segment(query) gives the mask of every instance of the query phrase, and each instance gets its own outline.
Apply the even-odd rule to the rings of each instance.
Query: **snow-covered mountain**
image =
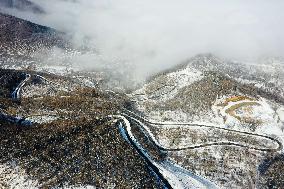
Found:
[[[256,99],[256,100],[261,98],[266,99],[272,103],[281,106],[284,102],[283,96],[284,92],[283,84],[284,79],[283,77],[284,73],[283,69],[278,69],[284,66],[281,63],[269,64],[270,69],[266,69],[265,64],[259,64],[251,65],[244,63],[234,63],[219,59],[211,55],[198,55],[187,62],[171,69],[153,76],[149,78],[147,83],[142,88],[137,90],[132,93],[133,98],[137,101],[139,107],[143,109],[153,117],[156,110],[170,111],[174,109],[189,115],[184,121],[202,121],[202,114],[208,116],[208,112],[213,111],[212,107],[222,99],[229,101],[243,100],[247,98]],[[238,98],[230,100],[229,97],[240,97]],[[164,119],[170,119],[169,117]],[[248,96],[246,97],[239,96]]]
[[[86,78],[93,74],[85,75],[84,79],[76,74],[71,76],[50,74],[51,66],[46,64],[44,70],[42,66],[42,59],[49,58],[54,49],[65,52],[51,58],[59,60],[64,55],[69,56],[73,51],[63,34],[47,27],[42,26],[11,16],[0,13],[0,152],[0,188],[115,188],[133,188],[137,187],[148,188],[161,186],[152,174],[143,158],[127,143],[122,136],[115,120],[111,120],[108,116],[116,113],[117,109],[124,103],[125,95],[121,94],[117,95],[103,91],[92,83],[87,86]],[[37,57],[36,52],[45,52],[46,56]],[[60,65],[55,64],[53,68],[58,74]],[[96,81],[96,78],[91,78]]]
[[[277,138],[284,143],[284,103],[283,92],[284,76],[283,65],[275,60],[271,63],[257,64],[237,63],[220,59],[212,55],[204,54],[206,55],[199,55],[180,65],[164,72],[151,77],[145,85],[131,94],[131,98],[135,101],[136,107],[147,117],[153,121],[160,122],[190,122],[196,124],[214,125],[218,127],[268,135]],[[203,176],[209,178],[225,188],[231,187],[242,188],[252,184],[251,187],[261,187],[259,175],[257,168],[261,163],[263,159],[271,156],[271,154],[259,153],[253,158],[249,153],[234,148],[218,147],[213,147],[193,152],[198,156],[202,156],[208,161],[213,161],[210,169],[207,163],[194,160],[192,152],[172,153],[171,157],[185,166]],[[205,137],[204,141],[210,139],[210,132],[204,129],[201,131],[196,128],[186,128],[181,125],[175,129],[170,127],[163,129],[159,127],[155,129],[157,138],[165,145],[174,146],[185,145],[192,139],[192,135],[196,135],[200,138]],[[226,163],[226,167],[221,169],[218,164],[227,156],[238,156],[238,154],[246,158],[239,160],[234,158]],[[193,166],[189,164],[185,157],[190,157],[191,160],[195,162]],[[230,171],[228,167],[236,171],[221,177],[220,175]],[[215,133],[215,137],[219,137],[219,140],[224,140],[221,133]],[[178,144],[172,143],[173,138],[180,138]],[[247,180],[252,183],[243,182],[239,182],[239,180]],[[248,177],[240,175],[248,175],[248,172],[253,173]],[[254,142],[245,140],[250,145]]]
[[[0,187],[37,188],[115,188],[161,188],[170,183],[174,186],[203,188],[217,185],[221,188],[281,188],[284,184],[283,177],[284,107],[284,66],[282,58],[264,59],[257,63],[246,63],[224,60],[209,54],[198,55],[173,68],[152,76],[143,86],[127,95],[113,91],[125,91],[131,87],[120,84],[131,80],[131,76],[119,69],[120,64],[108,64],[100,59],[97,53],[89,49],[73,47],[64,33],[11,16],[0,13],[0,175]],[[1,1],[11,8],[30,6],[29,1],[19,0],[17,1]],[[91,57],[92,62],[101,63],[106,67],[83,68],[81,61]]]

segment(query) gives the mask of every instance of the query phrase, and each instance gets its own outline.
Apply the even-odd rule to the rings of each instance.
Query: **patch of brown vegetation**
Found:
[[[83,184],[87,184],[95,186],[99,188],[106,188],[108,183],[112,183],[119,188],[132,188],[138,185],[144,188],[150,188],[155,185],[145,163],[132,147],[131,149],[128,143],[121,137],[117,127],[106,119],[95,119],[88,121],[82,117],[76,120],[57,121],[49,124],[37,125],[33,127],[22,127],[5,123],[0,123],[0,163],[15,161],[24,169],[31,178],[38,180],[42,188],[62,187],[65,183],[74,185]]]
[[[253,117],[246,116],[248,117],[244,116],[241,116],[243,117],[236,115],[236,110],[237,110],[241,108],[255,106],[259,106],[261,105],[257,102],[242,102],[237,104],[236,104],[225,110],[226,113],[242,122],[248,123],[261,124],[262,122],[261,120],[252,118]],[[249,110],[248,108],[247,110]]]
[[[231,96],[233,97],[226,98],[224,102],[222,103],[217,104],[217,106],[226,106],[230,103],[228,102],[236,102],[244,100],[247,100],[254,101],[255,99],[245,96]]]
[[[70,91],[59,91],[57,95],[51,96],[44,94],[37,98],[22,98],[20,104],[14,102],[9,98],[1,97],[0,101],[3,111],[12,114],[28,116],[45,112],[52,112],[60,117],[56,120],[48,123],[40,124],[35,124],[29,127],[22,126],[2,121],[0,123],[0,163],[5,164],[14,161],[18,165],[34,180],[38,180],[41,188],[63,187],[65,184],[74,186],[79,185],[90,185],[100,188],[107,188],[109,184],[115,185],[116,188],[137,188],[137,186],[144,188],[158,188],[159,184],[154,179],[146,163],[132,147],[122,137],[116,124],[110,121],[107,116],[116,113],[119,109],[127,100],[126,96],[106,93],[97,89],[85,87],[79,87]],[[14,88],[16,84],[11,87]]]
[[[177,95],[172,99],[161,105],[156,105],[162,107],[162,109],[168,110],[177,109],[181,109],[186,112],[193,114],[197,114],[199,115],[202,111],[210,109],[219,95],[220,96],[231,94],[236,94],[236,90],[238,87],[237,83],[230,79],[224,76],[212,73],[208,73],[202,80],[197,81],[190,85],[185,87],[179,91]]]

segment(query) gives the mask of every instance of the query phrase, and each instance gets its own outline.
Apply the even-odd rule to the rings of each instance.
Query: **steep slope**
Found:
[[[106,93],[93,88],[83,87],[68,78],[34,72],[9,70],[1,70],[1,82],[2,86],[0,99],[1,103],[0,124],[0,154],[0,187],[9,188],[15,186],[21,188],[25,187],[38,188],[89,186],[100,188],[114,187],[123,188],[144,188],[159,187],[152,172],[140,156],[123,138],[116,123],[107,116],[114,114],[125,103],[126,97]],[[26,74],[30,75],[21,89],[16,89]],[[12,90],[20,90],[19,95],[10,99]],[[30,121],[30,125],[23,124],[24,120]]]
[[[218,127],[269,135],[278,139],[283,143],[284,141],[284,129],[283,110],[284,106],[283,93],[283,70],[278,70],[279,66],[284,66],[280,63],[270,64],[270,70],[265,69],[264,65],[258,64],[252,65],[237,63],[227,62],[210,55],[200,55],[191,59],[187,62],[150,78],[146,84],[140,89],[132,93],[131,97],[139,111],[150,120],[158,122],[188,122],[196,124],[214,125]],[[238,188],[251,187],[267,187],[264,180],[275,180],[272,175],[261,180],[263,185],[259,185],[258,178],[259,173],[257,168],[265,158],[273,158],[276,154],[256,152],[243,150],[237,147],[220,146],[216,145],[215,147],[208,147],[180,152],[178,153],[172,152],[169,156],[177,162],[192,171],[214,181],[220,186],[225,188],[232,187]],[[177,123],[176,127],[154,125],[151,129],[162,144],[171,147],[180,147],[198,143],[195,141],[211,142],[211,133],[217,141],[231,141],[233,137],[235,140],[249,145],[253,145],[255,141],[245,139],[235,134],[227,135],[223,133],[205,129],[198,129],[198,127],[186,127]],[[280,186],[284,183],[280,181],[274,186]],[[277,169],[277,174],[281,174],[281,170]]]
[[[117,112],[127,99],[125,95],[112,93],[103,91],[92,84],[88,85],[84,77],[79,77],[79,73],[69,77],[40,72],[33,68],[42,65],[41,57],[37,57],[38,52],[45,52],[50,57],[49,50],[56,49],[65,52],[55,57],[58,59],[65,55],[68,56],[75,51],[70,45],[63,34],[47,27],[41,26],[4,14],[0,14],[0,134],[0,188],[71,188],[78,187],[101,188],[159,188],[163,186],[156,178],[154,173],[149,167],[145,161],[129,143],[122,136],[115,120],[109,117]]]
[[[47,27],[41,26],[7,15],[1,14],[0,31],[0,66],[7,69],[0,69],[0,149],[0,187],[39,188],[93,187],[100,188],[161,188],[170,183],[174,186],[192,187],[197,186],[201,187],[216,186],[209,181],[212,181],[223,188],[266,188],[270,187],[281,188],[284,184],[280,177],[283,173],[281,166],[283,162],[283,98],[283,70],[279,69],[283,64],[274,61],[268,69],[263,65],[243,64],[225,61],[210,55],[199,55],[176,67],[154,76],[139,90],[131,94],[131,103],[128,96],[110,91],[104,91],[97,86],[114,87],[121,79],[128,80],[124,73],[105,73],[114,67],[94,70],[73,71],[71,57],[78,55],[97,56],[91,49],[75,49],[68,42],[63,34]],[[145,118],[125,109],[126,108],[136,112],[135,105]],[[171,123],[176,121],[189,123]],[[52,72],[57,74],[47,74]]]
[[[32,23],[31,22],[8,15],[0,13],[0,64],[1,68],[12,69],[25,69],[50,73],[78,78],[82,83],[91,86],[100,86],[101,88],[116,89],[121,91],[123,87],[128,88],[129,80],[133,78],[125,73],[127,69],[121,68],[120,64],[116,62],[111,62],[107,61],[98,54],[96,49],[82,45],[74,45],[70,37],[66,34],[50,28]],[[90,64],[92,64],[92,68],[90,68]]]
[[[0,54],[1,52],[0,60],[0,64],[2,68],[26,68],[35,66],[38,63],[39,57],[36,56],[36,52],[41,51],[47,50],[55,48],[63,48],[65,49],[69,46],[63,34],[56,31],[47,27],[37,25],[27,21],[16,18],[15,17],[3,14],[0,13]]]
[[[246,64],[232,65],[232,63],[221,60],[211,55],[200,55],[193,58],[188,62],[180,65],[172,69],[156,75],[150,78],[146,84],[140,89],[132,93],[133,99],[137,101],[139,107],[149,113],[153,113],[157,110],[169,111],[174,110],[179,110],[187,115],[188,120],[202,121],[202,115],[215,112],[212,109],[217,102],[224,98],[228,98],[236,96],[245,96],[257,99],[264,98],[277,106],[284,104],[284,99],[281,94],[283,82],[283,71],[278,69],[279,68],[278,64],[274,64],[274,70],[279,72],[272,74],[272,70],[261,69],[264,65],[255,65],[255,72],[250,72],[251,67]],[[239,101],[244,100],[245,97],[240,97]],[[201,117],[195,119],[194,116]],[[268,80],[269,76],[273,79]],[[241,81],[246,80],[246,82]]]

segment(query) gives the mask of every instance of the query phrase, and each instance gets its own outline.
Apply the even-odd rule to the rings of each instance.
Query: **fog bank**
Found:
[[[252,60],[263,57],[278,56],[283,57],[284,47],[284,27],[283,23],[284,17],[284,0],[278,0],[213,0],[180,0],[176,1],[168,0],[95,0],[30,0],[39,6],[47,13],[42,15],[13,11],[19,16],[40,24],[49,26],[73,35],[74,44],[79,45],[86,43],[94,47],[100,55],[107,59],[130,63],[135,70],[143,76],[147,73],[164,69],[181,62],[197,54],[204,53],[211,53],[220,57],[243,61]],[[96,66],[94,62],[83,60],[89,67]]]

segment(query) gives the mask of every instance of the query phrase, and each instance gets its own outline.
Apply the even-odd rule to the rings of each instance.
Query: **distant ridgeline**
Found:
[[[36,5],[28,0],[1,0],[0,2],[0,6],[2,6],[8,8],[14,8],[24,11],[31,11],[35,13],[44,13],[43,9],[37,5]]]
[[[52,46],[56,46],[60,48],[65,48],[69,45],[65,37],[67,36],[64,33],[60,32],[48,27],[39,25],[28,21],[11,16],[6,14],[0,13],[0,43],[2,43],[2,45],[6,43],[24,42],[24,43],[35,47],[35,43],[41,43],[42,45],[51,47]],[[9,0],[4,0],[7,1],[11,1]],[[0,1],[2,4],[2,0]],[[8,45],[11,46],[12,44]]]
[[[64,33],[48,27],[39,25],[16,17],[1,13],[0,14],[0,66],[5,67],[10,67],[14,65],[25,67],[28,67],[29,65],[39,61],[35,55],[34,57],[34,52],[51,49],[55,47],[61,49],[71,49],[71,45],[68,38]]]
[[[53,33],[57,32],[55,30],[45,26],[38,25],[28,21],[17,18],[16,17],[5,14],[0,13],[0,29],[1,27],[0,35],[2,39],[4,38],[9,41],[9,37],[11,40],[20,39],[26,39],[36,34],[43,33]]]

